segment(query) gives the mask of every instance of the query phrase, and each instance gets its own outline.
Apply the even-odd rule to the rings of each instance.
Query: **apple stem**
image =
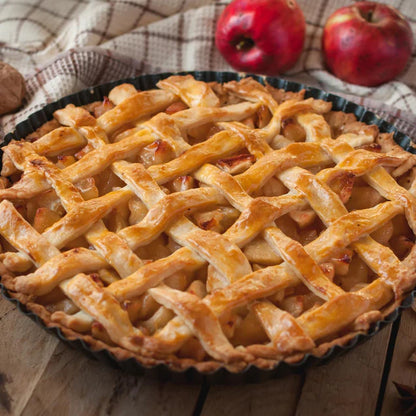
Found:
[[[374,9],[371,9],[365,12],[361,10],[358,10],[358,12],[364,20],[365,20],[370,23],[374,23],[375,22],[373,18],[374,13]]]

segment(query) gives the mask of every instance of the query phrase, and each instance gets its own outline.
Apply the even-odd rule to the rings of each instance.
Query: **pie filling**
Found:
[[[266,369],[281,361],[296,362],[307,353],[322,355],[334,344],[344,344],[385,316],[416,284],[415,251],[416,207],[416,158],[393,142],[392,134],[380,133],[377,127],[358,122],[354,115],[331,110],[331,103],[304,97],[304,91],[293,93],[265,86],[249,78],[224,84],[201,82],[190,76],[172,76],[159,82],[157,90],[139,91],[130,83],[114,87],[104,101],[78,107],[71,104],[55,112],[53,119],[25,139],[5,145],[0,182],[0,270],[5,288],[50,326],[58,326],[68,339],[82,338],[94,349],[107,349],[120,359],[133,357],[146,366],[163,362],[174,368],[196,367],[205,372],[222,366],[238,372],[251,363]]]

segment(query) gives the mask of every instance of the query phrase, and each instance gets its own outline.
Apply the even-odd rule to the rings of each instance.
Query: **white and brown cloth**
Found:
[[[215,48],[215,29],[219,14],[230,1],[204,0],[0,0],[0,60],[8,63],[17,68],[25,77],[27,90],[23,106],[18,112],[0,117],[0,139],[19,122],[48,103],[88,87],[106,82],[147,73],[170,72],[193,70],[232,70]],[[363,105],[394,124],[416,141],[416,62],[415,53],[406,69],[396,80],[375,88],[360,87],[343,82],[326,71],[322,60],[321,39],[325,21],[335,10],[353,2],[346,0],[298,0],[307,21],[307,34],[303,53],[294,68],[281,76],[287,79],[297,81],[335,93]],[[416,34],[416,9],[415,0],[382,0],[395,7],[407,18]]]

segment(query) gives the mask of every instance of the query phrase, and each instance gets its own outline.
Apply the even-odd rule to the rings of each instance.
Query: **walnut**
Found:
[[[16,110],[21,104],[25,94],[26,89],[25,88],[24,78],[22,76],[15,68],[11,66],[6,63],[0,61],[0,115]]]

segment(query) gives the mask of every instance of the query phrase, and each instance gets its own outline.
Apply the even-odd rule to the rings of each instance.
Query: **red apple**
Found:
[[[228,63],[236,70],[271,75],[276,75],[289,69],[295,64],[302,50],[305,36],[305,21],[302,11],[294,0],[233,0],[224,10],[217,23],[216,36],[216,46]]]
[[[337,77],[350,83],[373,87],[394,79],[405,67],[411,55],[413,38],[410,26],[403,16],[394,8],[388,5],[372,2],[363,1],[341,8],[331,15],[325,25],[322,41],[322,47],[327,67]]]

